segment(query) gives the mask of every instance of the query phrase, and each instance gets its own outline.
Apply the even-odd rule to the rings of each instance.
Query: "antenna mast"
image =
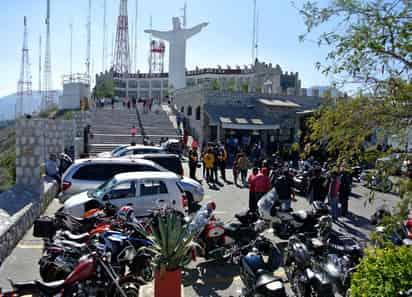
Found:
[[[74,80],[73,79],[73,23],[71,23],[70,26],[70,81]]]
[[[42,78],[41,80],[42,72],[42,38],[40,34],[39,39],[39,56],[38,79],[38,90],[40,94],[42,90]]]
[[[108,1],[104,0],[104,6],[103,25],[103,44],[102,63],[102,72],[105,72],[106,70],[107,64],[107,2]]]
[[[87,33],[87,48],[86,67],[86,72],[90,85],[91,83],[91,74],[90,70],[91,62],[91,0],[89,0],[88,2],[89,6],[88,9],[88,14]]]
[[[20,77],[18,83],[18,87],[16,107],[16,118],[22,116],[25,108],[27,112],[31,112],[30,108],[28,108],[28,104],[31,104],[32,98],[32,82],[31,77],[29,55],[28,42],[28,38],[27,19],[24,15],[24,34],[22,52],[21,68]]]
[[[51,54],[50,26],[50,0],[47,0],[47,15],[45,20],[46,26],[46,45],[44,67],[44,77],[43,81],[44,85],[44,89],[42,101],[42,110],[46,110],[50,108],[54,104],[53,93],[52,77]]]
[[[186,28],[187,26],[187,3],[185,0],[184,5],[184,7],[182,9],[183,13],[182,18],[183,28]]]
[[[256,18],[257,12],[257,5],[256,0],[253,0],[253,21],[252,40],[252,65],[256,64],[255,63],[256,57],[256,34],[257,16]]]
[[[135,26],[134,43],[134,59],[135,69],[131,69],[136,73],[138,72],[138,2],[140,1],[136,0],[135,22]]]
[[[117,26],[115,47],[114,56],[114,61],[113,65],[114,71],[118,73],[125,74],[130,72],[130,51],[128,27],[128,21],[127,0],[121,0],[120,3],[119,13]]]

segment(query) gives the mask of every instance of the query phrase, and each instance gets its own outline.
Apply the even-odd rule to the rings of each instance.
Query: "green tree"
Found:
[[[243,82],[245,83],[242,83],[241,88],[242,92],[247,93],[249,90],[249,84],[247,82]]]
[[[404,246],[402,247],[390,247],[382,249],[373,250],[369,250],[358,266],[356,271],[353,276],[351,286],[351,297],[395,297],[399,291],[406,291],[412,288],[412,249],[408,247]]]
[[[213,90],[220,90],[221,86],[219,81],[216,79],[214,79],[211,84],[212,91]]]
[[[231,79],[228,83],[228,90],[233,92],[236,91],[236,81],[233,79]]]
[[[114,96],[114,81],[112,80],[105,80],[101,82],[95,87],[95,93],[96,97],[100,98],[107,97],[105,98],[110,98]]]
[[[402,135],[406,128],[411,126],[412,100],[412,2],[397,0],[330,0],[326,6],[320,6],[317,2],[308,1],[299,9],[306,26],[306,33],[300,36],[301,40],[315,39],[319,45],[326,45],[330,50],[324,62],[317,62],[316,67],[327,75],[333,75],[337,85],[358,87],[363,90],[352,98],[344,100],[339,98],[326,104],[318,110],[309,122],[309,135],[307,139],[313,148],[325,147],[334,158],[350,160],[374,159],[382,153],[363,149],[366,140],[379,128],[381,134],[388,135],[395,134]],[[400,181],[400,194],[402,198],[391,219],[387,222],[389,226],[398,224],[406,218],[408,210],[412,208],[412,180],[407,177]],[[368,278],[369,285],[380,290],[359,289],[353,296],[395,296],[381,286],[381,278]],[[386,176],[391,172],[385,168],[381,168]],[[313,39],[312,35],[316,32],[322,32]],[[354,288],[360,283],[354,282]],[[401,277],[399,282],[406,281]],[[390,273],[383,277],[391,277]],[[383,273],[389,273],[388,269]]]

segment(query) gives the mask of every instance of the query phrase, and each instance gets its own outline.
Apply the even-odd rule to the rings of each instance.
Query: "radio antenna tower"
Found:
[[[151,39],[150,46],[150,56],[149,61],[150,59],[150,68],[149,73],[163,73],[164,71],[164,65],[165,45],[164,41],[152,40]]]
[[[135,26],[134,31],[135,29],[134,36],[134,64],[135,68],[131,70],[134,71],[136,74],[138,71],[138,11],[138,5],[139,1],[137,0],[136,0],[135,4],[136,8],[135,15]]]
[[[115,48],[113,68],[115,72],[123,74],[129,73],[130,67],[130,53],[129,40],[128,25],[128,21],[127,0],[121,0],[120,3],[119,13],[117,26]]]
[[[70,81],[74,80],[73,79],[73,23],[71,23],[70,26]]]
[[[257,26],[257,5],[256,0],[253,0],[253,21],[252,40],[252,65],[256,64],[255,63],[256,58],[256,54],[257,32],[256,28]]]
[[[91,81],[91,74],[90,70],[91,62],[91,0],[89,0],[88,3],[88,13],[87,32],[87,44],[86,63],[86,72],[87,78],[89,81],[89,85]]]
[[[32,81],[30,69],[29,53],[28,44],[28,38],[27,19],[24,15],[24,34],[22,52],[21,68],[20,77],[18,83],[17,99],[16,110],[16,118],[22,116],[25,108],[27,112],[30,112],[32,99]]]
[[[42,38],[40,34],[39,39],[39,56],[38,79],[38,92],[41,93],[42,89],[42,77],[41,79],[42,73]]]
[[[105,72],[106,70],[107,64],[107,2],[108,1],[104,0],[104,5],[103,24],[103,42],[102,65],[102,72]]]
[[[44,77],[43,81],[44,85],[44,89],[42,101],[42,110],[47,110],[54,104],[52,88],[53,90],[52,79],[51,53],[50,27],[50,0],[47,0],[47,14],[45,22],[46,24],[46,39],[44,69]]]

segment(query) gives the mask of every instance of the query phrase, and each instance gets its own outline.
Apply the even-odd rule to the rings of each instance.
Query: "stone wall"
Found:
[[[16,123],[16,184],[22,186],[29,187],[35,192],[42,193],[41,172],[40,168],[44,162],[49,156],[52,152],[56,154],[63,152],[65,148],[69,148],[75,144],[75,129],[76,131],[75,121],[71,120],[33,119],[21,118]]]
[[[57,187],[55,183],[41,180],[44,190],[42,195],[33,191],[32,188],[23,187],[18,185],[8,191],[4,192],[0,195],[0,265],[11,252],[24,235],[26,231],[30,228],[36,218],[42,214],[53,199],[57,191]]]

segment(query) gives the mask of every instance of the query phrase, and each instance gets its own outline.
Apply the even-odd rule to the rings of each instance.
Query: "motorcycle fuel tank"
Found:
[[[72,273],[69,274],[65,281],[66,284],[71,285],[77,282],[80,282],[89,279],[95,275],[96,271],[96,263],[94,258],[90,257],[80,261],[80,262],[75,268]]]

